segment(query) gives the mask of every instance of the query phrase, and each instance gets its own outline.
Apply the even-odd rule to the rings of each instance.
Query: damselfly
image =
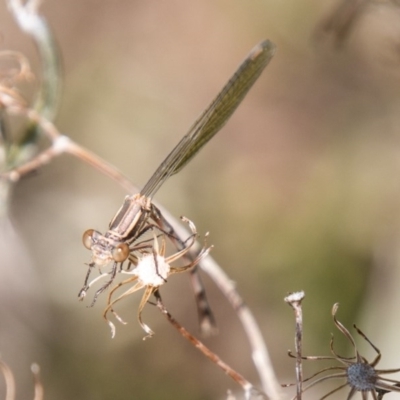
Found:
[[[91,270],[96,266],[100,267],[112,263],[108,281],[95,293],[93,303],[102,292],[111,285],[119,269],[125,261],[135,264],[136,260],[133,251],[136,241],[146,232],[153,229],[157,229],[174,241],[178,248],[184,248],[185,244],[174,232],[173,228],[165,219],[159,210],[152,202],[152,197],[167,179],[181,170],[192,158],[223,126],[238,106],[271,59],[275,51],[275,45],[267,40],[254,47],[250,53],[214,100],[205,110],[185,135],[157,169],[139,193],[126,196],[123,204],[109,224],[109,230],[104,234],[92,229],[86,231],[83,236],[83,243],[93,254],[85,280],[84,286],[80,292],[79,297],[83,299],[89,287],[88,281]]]

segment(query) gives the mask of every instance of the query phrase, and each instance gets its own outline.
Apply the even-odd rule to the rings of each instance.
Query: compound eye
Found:
[[[93,229],[89,229],[84,232],[82,239],[83,244],[87,249],[91,250],[93,243],[93,237],[94,231]]]
[[[117,262],[121,262],[125,261],[128,257],[130,253],[130,250],[128,244],[124,243],[121,243],[113,249],[112,254],[113,259]]]

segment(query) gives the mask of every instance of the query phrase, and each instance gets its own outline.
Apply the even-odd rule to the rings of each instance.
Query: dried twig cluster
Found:
[[[331,356],[303,356],[301,350],[302,326],[301,301],[305,295],[296,293],[289,296],[285,299],[294,309],[296,316],[296,349],[295,353],[288,351],[289,356],[296,359],[296,380],[297,394],[293,399],[301,400],[303,393],[316,385],[326,381],[341,379],[345,382],[322,396],[320,400],[326,399],[335,393],[347,387],[350,388],[346,398],[350,400],[359,392],[363,400],[367,400],[370,396],[375,400],[381,400],[385,394],[392,392],[400,392],[400,381],[384,377],[383,375],[400,372],[400,368],[379,370],[375,369],[381,358],[381,352],[359,328],[354,324],[354,328],[361,337],[368,342],[377,354],[375,358],[370,362],[363,356],[358,351],[355,340],[349,331],[336,317],[339,304],[334,304],[332,310],[332,315],[335,326],[350,342],[354,350],[354,355],[349,357],[339,355],[334,348],[334,336],[332,335],[330,346]],[[339,365],[334,365],[322,369],[305,379],[303,379],[301,371],[302,360],[328,360],[337,361]],[[303,388],[303,382],[310,382],[307,386]],[[283,387],[293,386],[293,384],[287,384]]]

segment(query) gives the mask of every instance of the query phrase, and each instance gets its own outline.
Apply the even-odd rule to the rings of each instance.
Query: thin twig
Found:
[[[32,400],[43,400],[44,396],[44,390],[43,385],[41,381],[40,374],[40,368],[38,364],[35,363],[31,365],[31,370],[33,374],[34,378],[34,399]]]
[[[15,381],[13,373],[8,365],[4,362],[0,360],[0,370],[3,375],[5,381],[6,393],[5,400],[15,400],[16,390]],[[34,396],[33,400],[43,400],[44,394],[43,386],[41,382],[39,374],[40,370],[39,366],[36,364],[32,364],[31,368],[34,378]]]
[[[79,145],[67,136],[60,133],[54,124],[49,120],[33,109],[26,107],[17,100],[14,99],[10,100],[7,96],[8,104],[0,95],[0,99],[7,108],[10,113],[16,114],[24,116],[41,127],[43,132],[51,142],[51,146],[40,153],[29,161],[1,175],[2,177],[14,182],[18,181],[21,177],[31,172],[36,170],[51,161],[56,157],[64,153],[72,155],[114,180],[126,190],[130,193],[134,193],[138,191],[137,187],[115,167],[110,164],[92,152]]]
[[[277,379],[267,347],[260,329],[254,316],[243,300],[236,288],[235,283],[209,254],[198,266],[208,274],[227,299],[236,313],[248,338],[252,351],[252,358],[259,375],[263,390],[273,400],[281,398],[281,387]],[[157,204],[162,213],[173,227],[176,233],[181,237],[187,236],[187,231],[166,209]],[[195,247],[194,252],[198,251],[199,247]]]
[[[199,340],[191,334],[181,325],[175,320],[166,308],[162,301],[160,294],[159,295],[158,289],[154,294],[157,300],[157,306],[162,313],[167,319],[179,332],[187,340],[227,374],[230,377],[242,387],[245,393],[245,398],[248,399],[252,394],[256,394],[266,399],[266,395],[256,388],[240,374],[223,361],[222,359],[207,347]]]
[[[296,378],[297,400],[301,400],[302,396],[302,385],[303,381],[302,362],[302,335],[303,329],[302,312],[302,308],[301,303],[305,295],[303,291],[290,293],[284,300],[294,309],[296,325],[295,332],[296,330],[295,339],[296,363]]]
[[[0,370],[4,377],[6,389],[6,393],[5,400],[15,400],[15,395],[16,391],[15,382],[13,374],[11,370],[8,366],[7,364],[0,360]]]
[[[206,272],[212,279],[223,293],[233,308],[242,324],[244,330],[249,340],[252,351],[251,355],[255,366],[259,374],[263,389],[271,399],[280,399],[280,387],[275,374],[266,344],[259,327],[254,316],[241,297],[236,288],[235,284],[216,262],[209,256],[200,264],[200,268]]]

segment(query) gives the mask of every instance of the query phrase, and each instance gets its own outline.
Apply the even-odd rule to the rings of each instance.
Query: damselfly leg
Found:
[[[117,272],[124,272],[123,266],[125,262],[128,262],[128,270],[137,265],[138,260],[136,253],[142,253],[152,248],[153,244],[154,238],[150,238],[145,240],[139,240],[149,232],[157,232],[154,237],[163,236],[167,237],[181,249],[186,248],[186,242],[181,241],[172,228],[166,221],[163,225],[161,224],[160,213],[152,203],[150,213],[145,226],[136,234],[130,239],[113,247],[111,254],[113,261],[111,264],[111,269],[104,274],[100,268],[109,264],[108,257],[98,258],[97,262],[92,261],[88,265],[88,269],[83,286],[78,295],[79,299],[83,300],[86,296],[88,289],[100,280],[106,279],[106,281],[94,294],[91,306],[93,306],[100,294],[110,287],[116,276]],[[99,232],[92,230],[87,230],[83,236],[83,242],[86,247],[97,253],[96,246],[101,246],[101,251],[105,245],[110,247],[114,242],[112,237],[104,237]],[[92,270],[97,266],[101,275],[90,281],[89,280]],[[103,255],[102,250],[99,255]]]

